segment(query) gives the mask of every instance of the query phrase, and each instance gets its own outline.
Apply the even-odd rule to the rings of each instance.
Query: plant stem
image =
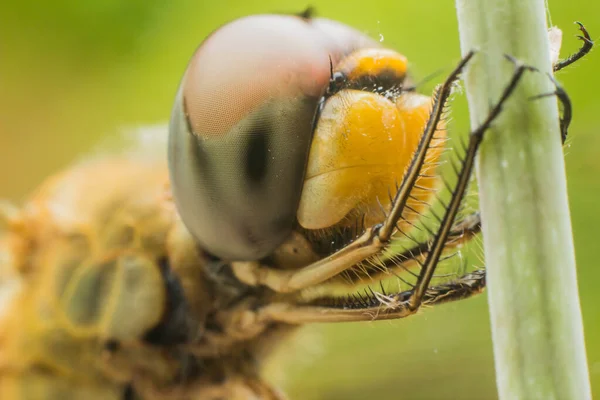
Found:
[[[477,164],[487,272],[488,292],[499,399],[591,399],[591,394],[576,276],[574,251],[566,188],[566,177],[558,121],[557,99],[551,96],[531,101],[532,96],[553,92],[554,88],[546,73],[551,73],[550,53],[548,41],[544,0],[456,0],[462,53],[473,49],[480,50],[464,75],[472,127],[476,126],[482,121],[510,78],[514,66],[503,57],[507,54],[539,69],[540,73],[530,72],[525,75],[511,99],[482,144]]]

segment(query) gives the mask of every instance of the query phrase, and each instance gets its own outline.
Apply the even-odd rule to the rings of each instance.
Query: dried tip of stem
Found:
[[[562,41],[562,32],[559,28],[555,27],[551,27],[548,31],[548,35],[550,47],[550,60],[552,66],[557,62],[559,58]]]

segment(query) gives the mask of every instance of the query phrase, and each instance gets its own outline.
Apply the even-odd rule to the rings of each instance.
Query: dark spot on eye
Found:
[[[262,181],[266,175],[268,159],[268,144],[269,127],[263,124],[261,124],[252,130],[247,147],[246,160],[246,175],[251,182],[252,183],[258,183]]]
[[[187,142],[186,150],[188,154],[177,154],[177,157],[186,157],[195,169],[199,171],[198,176],[202,176],[206,181],[206,186],[213,188],[218,187],[213,183],[214,179],[214,171],[208,161],[208,157],[205,150],[204,145],[195,132],[187,110],[186,99],[182,98],[182,103],[186,132],[187,134],[185,139]],[[207,194],[211,195],[212,191]]]

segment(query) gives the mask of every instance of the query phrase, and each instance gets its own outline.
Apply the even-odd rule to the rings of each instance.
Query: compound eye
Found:
[[[226,260],[254,260],[268,255],[288,237],[295,222],[312,132],[312,125],[318,102],[329,82],[333,42],[327,34],[302,18],[290,16],[263,15],[244,18],[224,26],[208,37],[195,53],[184,76],[176,98],[170,126],[169,159],[172,189],[176,205],[184,223],[203,248],[214,255]]]

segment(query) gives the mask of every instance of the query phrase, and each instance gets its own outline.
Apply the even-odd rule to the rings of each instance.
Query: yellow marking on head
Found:
[[[395,76],[401,79],[406,75],[407,67],[407,61],[406,57],[390,49],[367,48],[358,50],[345,58],[336,66],[336,71],[342,72],[350,81],[358,80],[366,76],[377,76],[383,73]]]

